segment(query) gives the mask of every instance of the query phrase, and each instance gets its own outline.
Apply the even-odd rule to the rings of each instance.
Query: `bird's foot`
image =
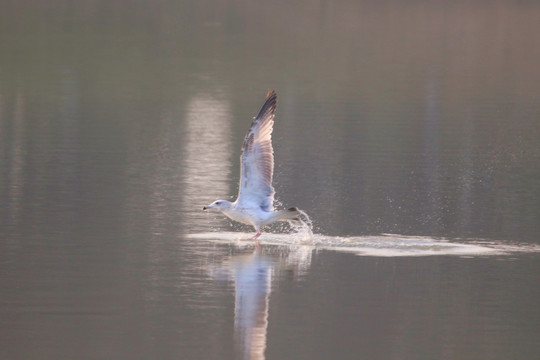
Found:
[[[254,240],[258,238],[261,234],[261,232],[259,231],[251,238]]]

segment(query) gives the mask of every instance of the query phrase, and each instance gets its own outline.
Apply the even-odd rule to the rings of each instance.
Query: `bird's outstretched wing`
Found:
[[[273,129],[274,115],[276,107],[277,97],[275,91],[269,91],[265,102],[252,124],[246,135],[242,146],[240,186],[237,200],[237,204],[242,207],[259,207],[266,211],[273,211],[274,189],[272,185],[274,161],[271,134]]]

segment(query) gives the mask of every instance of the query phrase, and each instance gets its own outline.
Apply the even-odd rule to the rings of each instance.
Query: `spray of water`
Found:
[[[298,210],[301,214],[297,220],[289,220],[288,222],[293,234],[300,240],[304,242],[313,242],[314,237],[312,232],[313,226],[312,220],[310,218],[303,210]]]

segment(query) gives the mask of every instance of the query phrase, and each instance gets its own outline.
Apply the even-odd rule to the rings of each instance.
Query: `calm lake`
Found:
[[[0,359],[458,359],[540,359],[540,3],[532,1],[302,1],[109,1],[20,1],[0,2]],[[297,206],[311,216],[314,234],[311,241],[281,225],[265,228],[259,246],[247,239],[254,229],[200,209],[217,199],[233,200],[238,190],[241,140],[270,88],[279,94],[273,137],[275,160],[274,184],[279,207]]]

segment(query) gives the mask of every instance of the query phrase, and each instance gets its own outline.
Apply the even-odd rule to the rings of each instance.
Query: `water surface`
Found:
[[[99,1],[73,3],[57,0],[36,4],[25,1],[0,3],[0,340],[1,359],[476,359],[534,359],[540,357],[540,256],[540,141],[540,50],[539,5],[520,1],[435,3],[426,1],[255,2]],[[237,191],[240,147],[245,132],[269,88],[278,91],[278,107],[274,134],[276,192],[282,207],[298,206],[311,216],[316,240],[308,243],[280,226],[270,227],[259,245],[239,239],[253,230],[199,210],[217,198],[233,199]]]

